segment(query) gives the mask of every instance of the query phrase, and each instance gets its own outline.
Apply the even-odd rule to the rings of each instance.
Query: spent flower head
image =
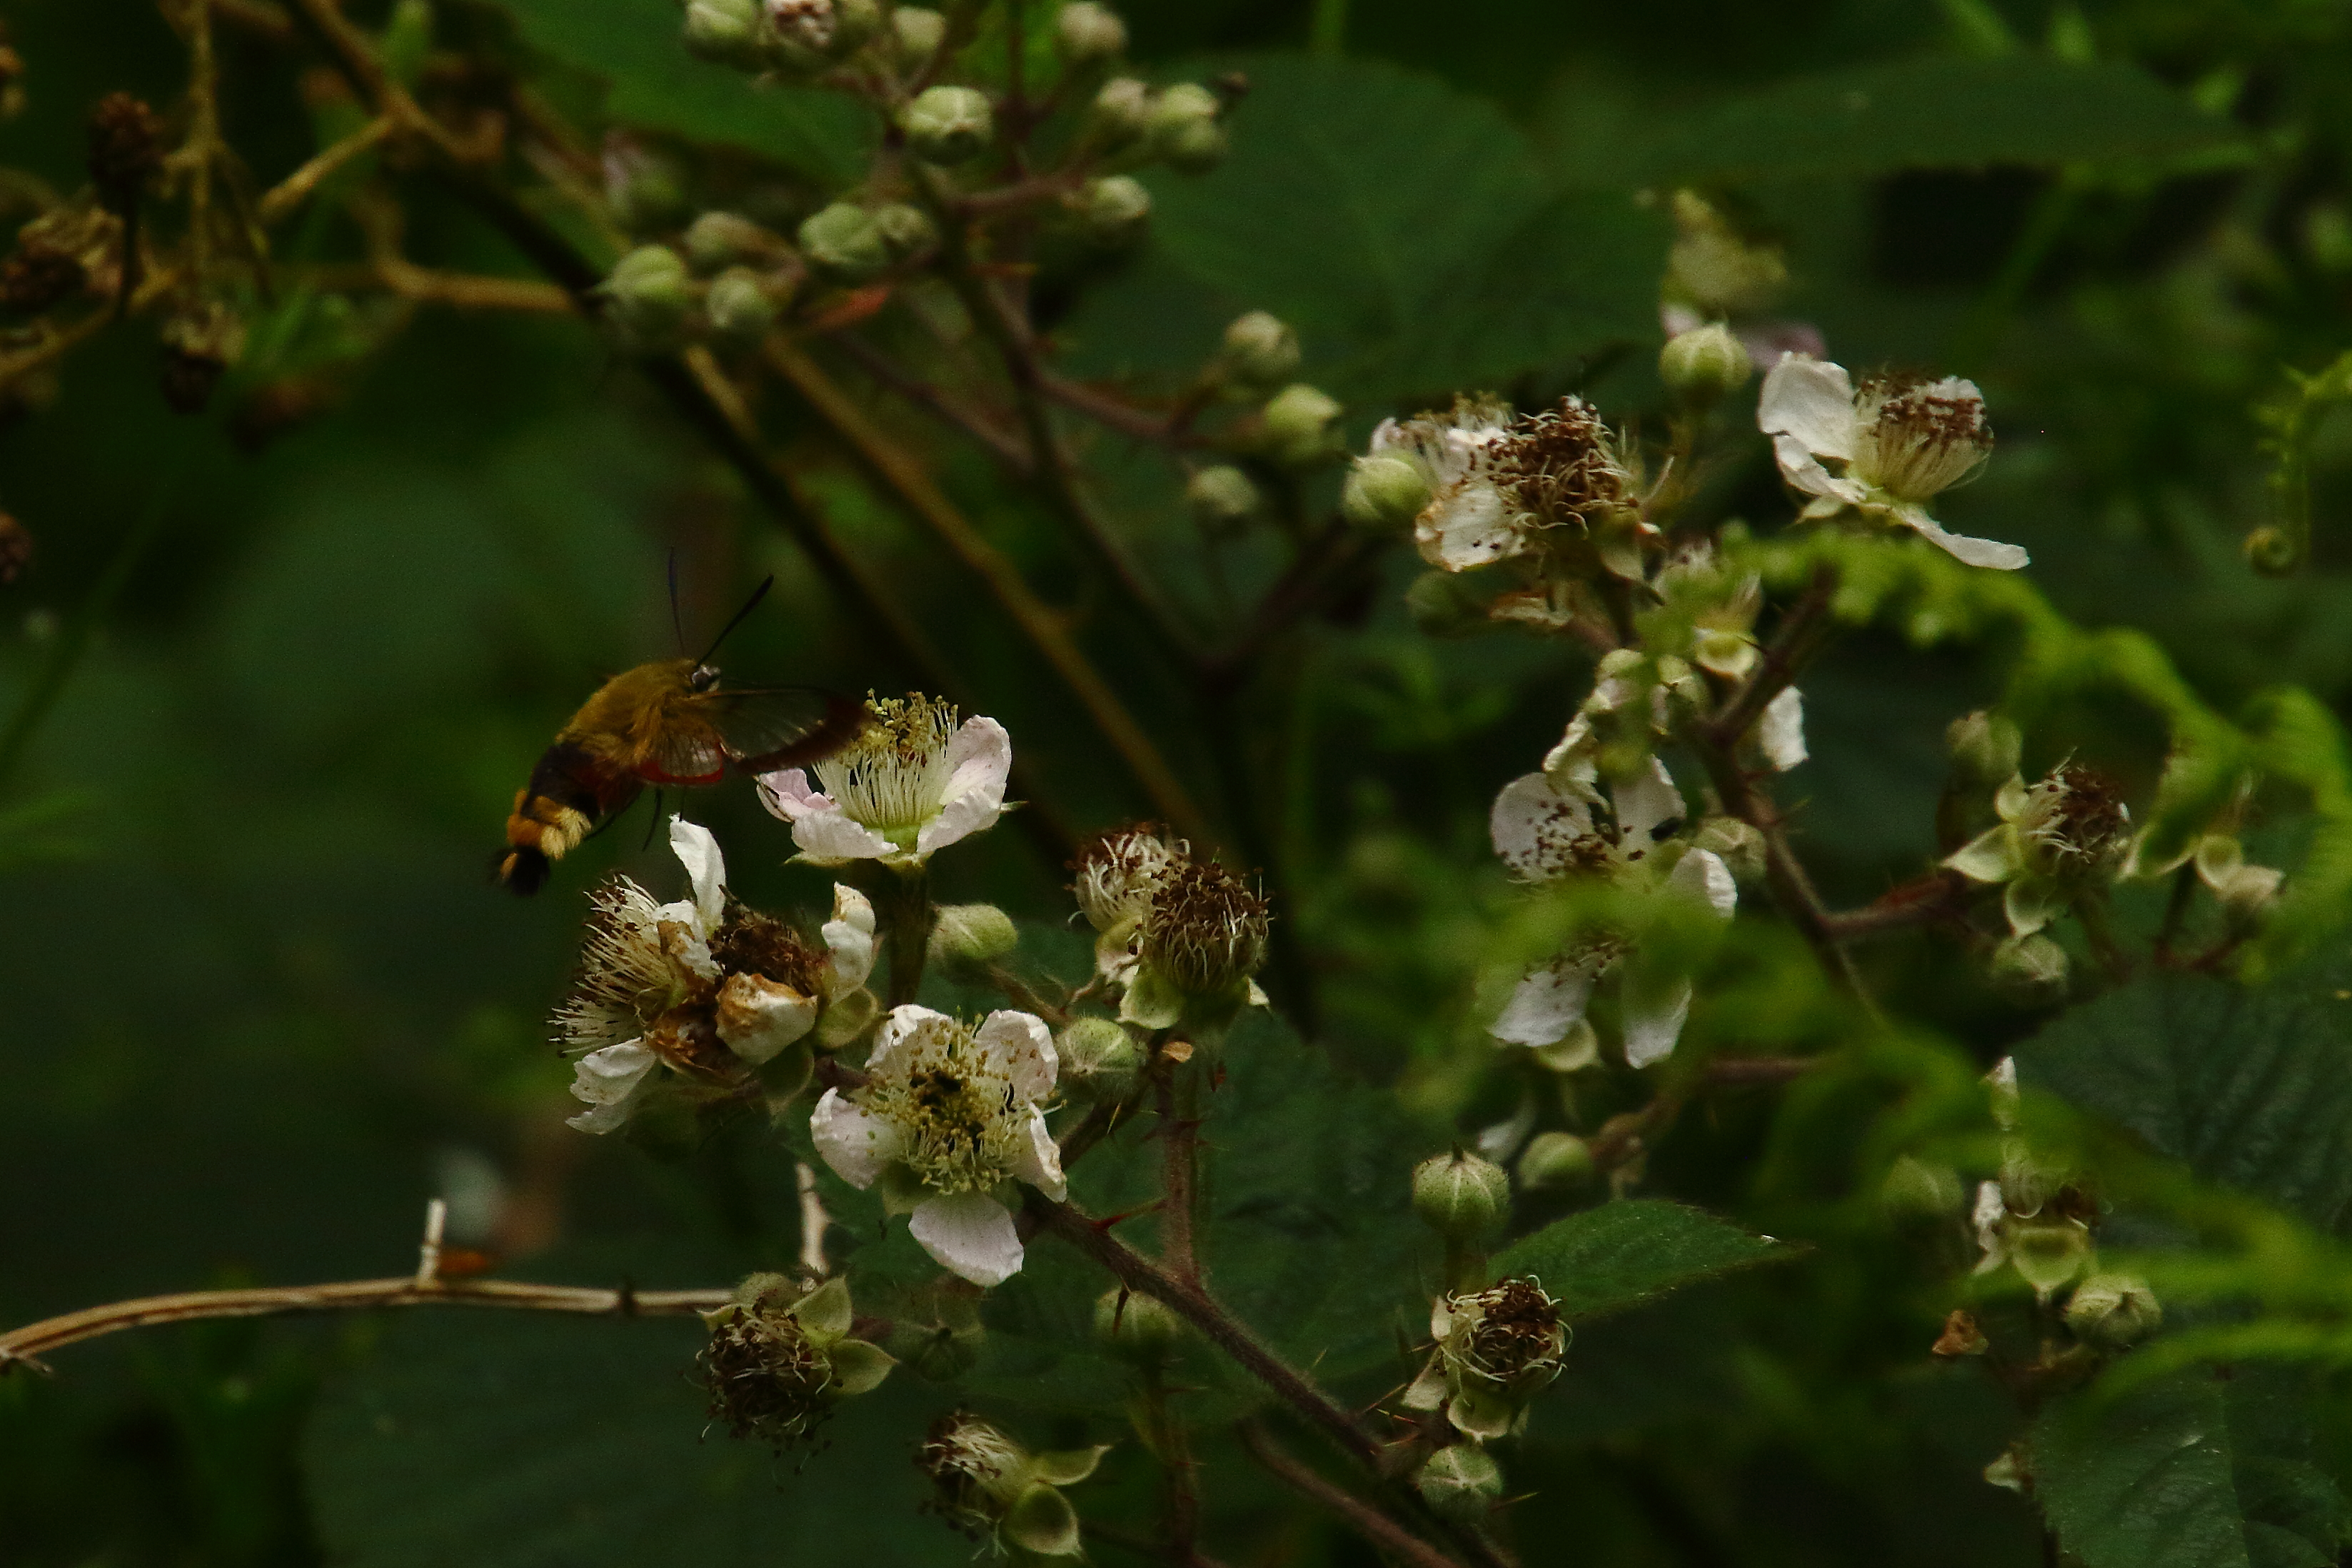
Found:
[[[1045,1556],[1078,1556],[1082,1549],[1075,1510],[1057,1489],[1086,1479],[1098,1465],[1103,1447],[1033,1454],[1001,1429],[967,1411],[956,1411],[936,1421],[918,1450],[917,1463],[935,1489],[931,1507],[956,1528],[998,1549]]]
[[[1945,859],[1943,864],[1979,883],[2003,887],[2004,911],[2013,937],[2026,938],[2039,931],[2078,898],[2120,875],[2129,846],[2130,814],[2115,785],[2103,775],[2069,761],[2030,787],[2014,774],[1997,792],[1994,804],[1999,822]]]
[[[1523,1413],[1528,1400],[1559,1375],[1570,1336],[1558,1303],[1534,1279],[1510,1279],[1480,1290],[1440,1296],[1433,1309],[1431,1333],[1435,1343],[1428,1363],[1402,1398],[1409,1408],[1444,1411],[1454,1427],[1479,1442],[1508,1433]]]
[[[846,748],[814,766],[819,788],[811,786],[807,770],[794,767],[760,775],[761,800],[772,814],[793,824],[793,837],[804,859],[821,866],[871,858],[894,867],[919,867],[938,850],[993,825],[1006,809],[1003,796],[1011,762],[1010,736],[995,720],[980,716],[961,721],[954,707],[929,697],[911,695],[904,699],[867,699],[868,724]]]
[[[810,1438],[845,1398],[867,1392],[883,1382],[896,1362],[877,1346],[851,1336],[854,1317],[847,1285],[837,1278],[806,1289],[779,1274],[756,1274],[742,1281],[730,1302],[704,1316],[710,1336],[698,1358],[713,1420],[724,1423],[732,1436],[766,1442],[781,1451]]]

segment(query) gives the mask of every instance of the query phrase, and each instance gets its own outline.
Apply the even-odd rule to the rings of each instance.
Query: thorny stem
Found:
[[[1200,1110],[1198,1068],[1163,1055],[1154,1072],[1153,1088],[1162,1152],[1162,1200],[1160,1215],[1162,1261],[1173,1274],[1197,1289],[1202,1278],[1196,1241]]]
[[[1926,876],[1896,887],[1862,909],[1830,913],[1825,919],[1830,932],[1840,942],[1864,940],[1951,919],[1962,914],[1969,900],[1970,887],[1959,874],[1940,868]]]
[[[262,196],[257,209],[258,220],[265,224],[274,223],[292,212],[327,179],[354,159],[376,148],[399,127],[392,116],[380,114],[357,131],[321,150]]]
[[[184,14],[189,31],[191,127],[184,153],[189,165],[189,238],[192,277],[200,288],[210,280],[212,262],[211,202],[214,164],[221,151],[218,125],[217,72],[214,47],[211,0],[187,0]]]
[[[1238,1423],[1236,1432],[1250,1455],[1275,1478],[1329,1512],[1374,1548],[1423,1568],[1465,1568],[1460,1560],[1417,1536],[1360,1498],[1333,1483],[1280,1448],[1255,1422]]]
[[[991,544],[949,500],[921,466],[871,423],[815,363],[780,336],[770,339],[766,353],[769,362],[894,494],[981,579],[1033,647],[1076,696],[1099,731],[1119,754],[1152,802],[1154,810],[1189,834],[1208,838],[1207,821],[1151,738],[1071,636],[1063,619],[1034,594],[1011,561]]]
[[[1377,1468],[1381,1455],[1378,1441],[1306,1375],[1290,1366],[1210,1295],[1204,1286],[1181,1278],[1120,1243],[1105,1226],[1068,1203],[1050,1201],[1033,1190],[1024,1195],[1025,1211],[1044,1228],[1055,1234],[1097,1262],[1132,1290],[1158,1299],[1192,1324],[1206,1339],[1366,1466]]]
[[[855,331],[845,331],[832,334],[831,342],[872,378],[982,446],[1013,474],[1025,479],[1033,474],[1029,455],[1014,437],[998,428],[992,421],[956,402],[940,389],[906,370]]]

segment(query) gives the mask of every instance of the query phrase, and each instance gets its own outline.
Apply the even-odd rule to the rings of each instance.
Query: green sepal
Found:
[[[1051,1486],[1065,1486],[1086,1480],[1093,1474],[1111,1445],[1098,1445],[1083,1448],[1049,1451],[1034,1455],[1029,1464],[1032,1479]]]
[[[901,1162],[891,1162],[884,1166],[876,1182],[875,1191],[882,1197],[886,1216],[894,1217],[909,1214],[935,1194],[910,1167]]]
[[[898,1362],[878,1346],[859,1339],[845,1339],[833,1345],[828,1352],[839,1393],[845,1397],[866,1394],[880,1384]]]
[[[798,1321],[810,1342],[823,1347],[847,1335],[855,1315],[846,1282],[838,1277],[828,1279],[786,1310]]]
[[[1119,1009],[1119,1020],[1150,1030],[1173,1027],[1184,1016],[1186,999],[1183,994],[1150,966],[1140,964],[1133,973]]]
[[[1075,1510],[1052,1485],[1035,1484],[1020,1496],[1006,1515],[1001,1531],[1009,1542],[1027,1551],[1047,1556],[1076,1556],[1081,1550],[1080,1532]]]

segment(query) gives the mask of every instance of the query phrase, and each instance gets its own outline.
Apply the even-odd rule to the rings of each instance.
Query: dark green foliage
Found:
[[[1793,1257],[1796,1250],[1769,1237],[1753,1236],[1716,1217],[1681,1205],[1654,1199],[1639,1199],[1612,1204],[1566,1217],[1513,1244],[1492,1261],[1496,1277],[1532,1276],[1539,1280],[1570,1319],[1601,1315],[1643,1303],[1676,1288],[1718,1274]]]

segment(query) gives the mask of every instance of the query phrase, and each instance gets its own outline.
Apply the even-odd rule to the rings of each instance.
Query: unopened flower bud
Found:
[[[1171,1309],[1156,1299],[1113,1287],[1096,1301],[1093,1328],[1098,1341],[1115,1355],[1142,1364],[1163,1363],[1184,1331],[1183,1320]]]
[[[1538,1134],[1520,1155],[1517,1167],[1519,1184],[1528,1189],[1580,1187],[1591,1179],[1597,1166],[1587,1141],[1570,1132],[1555,1131]]]
[[[1265,500],[1256,484],[1240,468],[1227,464],[1201,469],[1186,485],[1186,500],[1196,519],[1212,532],[1228,532],[1246,523],[1261,510]]]
[[[1123,248],[1140,238],[1149,224],[1152,203],[1150,192],[1139,181],[1126,175],[1113,175],[1088,181],[1070,200],[1070,208],[1077,217],[1087,239],[1107,249]]]
[[[1460,1150],[1423,1161],[1412,1173],[1412,1205],[1418,1216],[1449,1240],[1467,1242],[1491,1232],[1508,1210],[1510,1180],[1502,1167],[1479,1156]]]
[[[917,1375],[930,1382],[951,1382],[964,1375],[976,1363],[986,1334],[978,1312],[978,1292],[959,1279],[945,1279],[914,1292],[894,1321],[887,1341],[888,1349]]]
[[[1125,23],[1108,6],[1087,0],[1062,5],[1055,21],[1056,39],[1065,57],[1074,63],[1086,63],[1116,57],[1125,50],[1128,39]]]
[[[712,281],[705,298],[705,312],[714,331],[727,336],[750,341],[759,340],[773,326],[779,313],[776,302],[771,298],[757,274],[745,268],[730,269]]]
[[[841,202],[829,205],[804,220],[797,232],[799,246],[810,263],[824,272],[845,281],[859,282],[885,269],[891,262],[890,247],[873,211],[854,203]]]
[[[1967,1194],[1958,1173],[1948,1165],[1928,1163],[1907,1154],[1898,1158],[1890,1168],[1879,1192],[1882,1210],[1896,1223],[1945,1219],[1958,1214],[1967,1202]]]
[[[901,67],[910,69],[918,68],[929,61],[945,39],[948,21],[941,11],[918,6],[900,5],[892,13],[893,45]]]
[[[1766,847],[1762,832],[1741,818],[1717,815],[1704,819],[1691,837],[1694,847],[1715,853],[1741,882],[1752,882],[1761,879],[1765,873]]]
[[[854,52],[877,31],[883,18],[878,0],[766,0],[767,17],[775,47],[775,63],[787,68],[804,70]]]
[[[1262,410],[1262,441],[1270,459],[1288,467],[1307,468],[1325,461],[1339,451],[1341,438],[1338,421],[1343,407],[1335,400],[1313,385],[1297,382],[1269,399]]]
[[[1252,310],[1234,320],[1225,330],[1215,367],[1227,381],[1246,389],[1271,389],[1283,385],[1296,372],[1301,361],[1300,342],[1294,329],[1268,311]]]
[[[1753,373],[1753,364],[1746,349],[1724,323],[1715,322],[1675,335],[1662,349],[1659,363],[1661,380],[1676,401],[1696,409],[1706,409],[1746,384]]]
[[[918,156],[934,163],[951,164],[967,161],[983,150],[994,137],[993,111],[986,93],[971,88],[942,84],[925,89],[900,111],[898,121],[909,146]]]
[[[1432,498],[1429,487],[1420,468],[1401,458],[1381,455],[1356,458],[1340,496],[1342,514],[1351,522],[1365,528],[1391,530],[1410,527]]]
[[[1994,790],[2018,773],[2022,754],[2022,734],[2010,720],[1980,710],[1954,721],[1947,730],[1947,745],[1951,755],[1955,780],[1964,787],[1980,790]]]
[[[2064,949],[2052,938],[2037,933],[2000,943],[1992,953],[1988,978],[1997,987],[2022,1004],[2047,1000],[2065,987],[2070,963]]]
[[[730,267],[767,258],[779,253],[782,242],[757,223],[735,214],[722,211],[706,211],[697,216],[682,237],[682,247],[689,261],[697,270],[714,273]]]
[[[2078,1337],[2121,1348],[2135,1343],[2155,1331],[2162,1323],[2161,1305],[2144,1279],[2130,1275],[2104,1273],[2092,1275],[2073,1291],[2063,1313],[2068,1326]]]
[[[1137,78],[1120,77],[1108,81],[1097,91],[1089,114],[1094,132],[1105,142],[1117,147],[1142,136],[1150,125],[1154,97],[1150,86]]]
[[[1056,1086],[1076,1097],[1101,1101],[1122,1100],[1134,1087],[1144,1062],[1142,1050],[1130,1033],[1114,1020],[1098,1017],[1080,1017],[1066,1025],[1055,1038],[1060,1068]]]
[[[894,262],[906,261],[930,248],[937,241],[937,231],[929,216],[919,208],[906,203],[889,203],[875,208],[872,215],[889,258]]]
[[[992,963],[1013,951],[1019,941],[1018,930],[1010,916],[994,905],[977,903],[941,906],[938,910],[929,940],[929,957],[951,972],[972,970]]]
[[[600,289],[609,317],[633,339],[643,344],[655,344],[678,331],[695,304],[685,258],[666,246],[643,246],[621,258]]]
[[[608,137],[603,161],[604,193],[616,222],[625,229],[635,234],[663,228],[683,217],[687,203],[680,172],[671,161],[623,136]]]
[[[2264,525],[2249,532],[2242,543],[2243,555],[2250,566],[2260,574],[2275,577],[2289,574],[2300,564],[2303,553],[2288,531],[2275,525]]]
[[[1405,607],[1415,626],[1425,635],[1439,637],[1458,637],[1490,629],[1494,624],[1491,613],[1494,602],[1491,588],[1471,577],[1444,571],[1421,573],[1407,587]]]
[[[1502,1492],[1502,1477],[1496,1462],[1483,1447],[1470,1444],[1456,1444],[1433,1453],[1415,1476],[1415,1485],[1424,1501],[1440,1517],[1459,1524],[1474,1524],[1484,1519]]]
[[[1224,105],[1214,92],[1195,83],[1181,83],[1163,89],[1152,105],[1146,128],[1154,154],[1181,173],[1202,174],[1216,167],[1227,151],[1227,135],[1219,121]]]
[[[760,0],[688,0],[683,25],[684,44],[689,52],[707,60],[740,68],[756,69],[761,65],[764,35]]]

